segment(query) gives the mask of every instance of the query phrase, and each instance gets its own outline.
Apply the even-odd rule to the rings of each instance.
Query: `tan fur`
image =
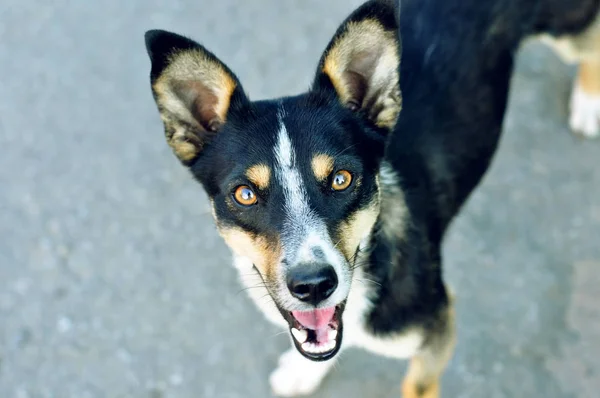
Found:
[[[401,106],[401,97],[398,85],[399,81],[398,66],[400,61],[396,39],[396,32],[386,31],[378,21],[366,19],[360,22],[352,22],[348,24],[346,32],[338,39],[327,53],[322,71],[328,75],[342,102],[346,103],[351,100],[351,89],[348,78],[348,72],[353,72],[354,65],[360,64],[363,58],[376,57],[376,66],[368,82],[368,90],[362,103],[368,103],[377,94],[376,100],[372,108],[378,110],[378,114],[372,115],[376,124],[380,127],[394,128]]]
[[[454,330],[455,316],[451,298],[449,306],[442,315],[441,324],[443,331],[440,336],[435,336],[426,348],[412,358],[410,362],[409,368],[402,385],[402,398],[439,398],[440,394],[440,384],[439,380],[452,356],[456,342],[455,329]]]
[[[270,167],[265,164],[256,164],[252,166],[246,170],[246,176],[254,185],[260,189],[264,189],[268,188],[270,182],[271,172]]]
[[[542,41],[551,46],[564,61],[568,63],[584,62],[590,60],[600,61],[600,12],[592,25],[582,33],[575,35],[566,35],[559,37],[554,37],[546,34],[541,36]]]
[[[437,381],[427,387],[424,391],[423,388],[415,384],[410,380],[406,380],[402,385],[402,398],[439,398],[440,394],[440,383]],[[410,364],[411,368],[419,366],[413,359]]]
[[[599,13],[593,26],[585,33],[589,54],[587,57],[583,57],[579,70],[578,79],[580,85],[585,92],[589,94],[600,94],[600,13]]]
[[[583,60],[579,67],[577,83],[585,93],[593,95],[600,95],[600,34],[598,40],[598,51],[599,59],[589,59]]]
[[[378,200],[374,200],[369,206],[354,213],[344,221],[340,225],[338,229],[338,238],[340,242],[339,246],[346,259],[350,260],[355,253],[362,239],[370,234],[379,214],[379,204]]]
[[[380,211],[382,222],[381,229],[388,239],[393,240],[404,239],[407,221],[409,223],[409,212],[406,203],[403,191],[400,186],[398,177],[392,166],[388,163],[384,161],[380,167],[380,171],[377,177],[377,181],[379,188],[379,198],[381,205]]]
[[[281,246],[278,240],[270,239],[264,236],[252,234],[237,227],[224,227],[218,226],[219,232],[227,244],[237,256],[250,258],[261,274],[265,278],[272,281],[276,280],[279,261],[281,257]]]
[[[553,37],[549,35],[543,35],[542,40],[551,46],[566,63],[579,63],[578,74],[571,94],[569,123],[573,132],[588,137],[594,137],[600,134],[600,15],[599,12],[594,22],[582,32],[576,35],[566,35],[559,37]]]
[[[312,169],[314,174],[317,181],[323,181],[332,173],[334,164],[334,160],[331,156],[324,154],[318,154],[313,157],[311,163]]]
[[[175,154],[181,161],[186,162],[193,160],[201,150],[203,144],[199,139],[195,133],[186,126],[181,124],[176,120],[172,119],[166,115],[161,115],[161,119],[163,120],[165,127],[165,134],[168,145],[171,147]]]
[[[207,120],[221,123],[225,122],[231,96],[236,86],[235,82],[220,64],[210,59],[203,53],[197,50],[188,50],[173,54],[170,58],[170,64],[156,81],[153,86],[157,101],[166,130],[167,140],[177,156],[183,161],[192,160],[201,151],[203,143],[198,134],[199,131],[206,131],[206,127],[197,118],[197,113],[209,115],[212,120]]]
[[[439,398],[439,382],[437,381],[429,386],[426,390],[421,390],[423,389],[409,380],[406,380],[402,386],[402,398]],[[415,361],[411,361],[410,368],[418,366]]]

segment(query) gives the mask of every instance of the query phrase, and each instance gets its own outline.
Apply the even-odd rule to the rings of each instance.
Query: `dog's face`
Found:
[[[166,138],[176,155],[202,184],[210,198],[218,230],[237,257],[241,258],[252,267],[243,271],[256,274],[281,315],[288,323],[296,346],[303,355],[314,360],[330,359],[339,349],[342,337],[342,313],[351,288],[355,259],[362,241],[369,236],[379,213],[378,171],[386,136],[395,124],[401,103],[398,82],[399,49],[394,9],[375,1],[357,9],[339,29],[322,57],[312,89],[304,95],[274,100],[250,102],[235,75],[213,55],[193,41],[165,31],[151,31],[145,36],[152,63],[152,89],[165,125]]]

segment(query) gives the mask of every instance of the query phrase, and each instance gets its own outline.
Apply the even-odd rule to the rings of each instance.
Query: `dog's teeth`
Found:
[[[334,329],[330,329],[328,332],[328,338],[330,341],[334,341],[336,339],[338,332],[338,331]]]
[[[334,349],[336,344],[335,345],[335,341],[332,341],[327,343],[324,348],[324,352],[328,352]]]
[[[314,352],[315,347],[314,344],[313,344],[309,342],[304,342],[302,345],[302,349],[307,352],[311,353]]]
[[[302,347],[305,352],[312,353],[319,353],[321,352],[319,347],[316,344],[308,342],[306,342],[302,344]]]
[[[301,347],[306,352],[314,354],[318,354],[328,352],[334,349],[336,345],[336,341],[329,341],[329,342],[323,345],[318,345],[314,343],[308,342],[303,343]]]
[[[300,330],[292,327],[291,332],[296,340],[301,344],[305,342],[307,338],[308,334],[307,330]]]

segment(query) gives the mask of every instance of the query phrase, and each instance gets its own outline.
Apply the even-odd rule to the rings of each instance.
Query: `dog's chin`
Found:
[[[343,327],[342,316],[345,305],[345,301],[333,307],[317,309],[309,311],[281,311],[289,325],[292,340],[297,350],[305,357],[313,361],[325,361],[333,358],[339,351],[341,346],[343,334]]]

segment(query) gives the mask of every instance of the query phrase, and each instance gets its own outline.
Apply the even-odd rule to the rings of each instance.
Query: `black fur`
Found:
[[[586,28],[598,12],[600,0],[559,1],[555,0],[500,0],[492,1],[470,0],[403,0],[401,18],[402,55],[400,83],[403,97],[403,108],[395,130],[388,144],[385,158],[398,174],[411,217],[405,242],[388,242],[375,235],[372,241],[373,249],[365,268],[381,286],[369,320],[375,332],[384,333],[401,330],[413,324],[436,324],[437,312],[448,304],[448,296],[442,284],[441,251],[442,238],[449,224],[484,175],[492,159],[500,137],[508,97],[514,57],[523,39],[544,31],[555,34],[579,32]]]
[[[379,160],[383,154],[384,140],[375,134],[365,134],[366,126],[347,109],[331,103],[330,98],[312,93],[305,95],[273,101],[262,101],[245,104],[241,112],[232,112],[222,131],[217,134],[205,152],[191,168],[194,175],[204,186],[208,194],[214,202],[218,220],[224,225],[237,225],[254,233],[274,237],[280,235],[285,219],[282,215],[283,189],[274,183],[265,191],[259,191],[259,204],[251,209],[232,209],[230,195],[235,186],[249,183],[242,173],[250,166],[258,162],[274,167],[273,153],[279,128],[277,116],[281,105],[286,111],[285,119],[287,131],[298,155],[296,161],[305,179],[311,178],[310,160],[313,153],[317,152],[331,155],[342,154],[337,157],[336,169],[349,169],[360,175],[362,183],[358,189],[332,193],[327,180],[323,185],[306,186],[311,209],[327,222],[331,233],[335,232],[336,226],[350,213],[366,205],[376,192],[375,181]]]
[[[250,209],[235,208],[231,200],[231,192],[238,185],[248,183],[243,175],[245,168],[259,161],[273,164],[272,153],[279,127],[277,115],[283,105],[287,129],[298,155],[295,161],[304,175],[310,175],[310,154],[319,152],[338,156],[336,167],[349,169],[361,176],[360,188],[341,193],[331,192],[326,185],[309,187],[307,200],[314,211],[326,221],[332,235],[336,234],[336,227],[351,213],[366,206],[377,193],[376,178],[382,158],[395,170],[408,212],[408,218],[402,221],[403,228],[394,239],[380,232],[390,220],[381,213],[364,263],[359,264],[370,279],[376,282],[373,310],[368,317],[368,324],[376,334],[399,333],[408,327],[420,325],[433,332],[448,327],[439,315],[449,306],[449,297],[443,282],[441,246],[446,230],[490,165],[502,131],[515,55],[523,39],[541,32],[560,34],[582,31],[593,19],[600,7],[600,0],[403,0],[400,24],[402,59],[399,71],[404,106],[393,131],[377,128],[360,113],[351,112],[338,101],[331,80],[321,72],[324,58],[320,62],[312,89],[304,95],[269,101],[251,102],[239,87],[224,125],[190,167],[215,204],[215,210],[220,223],[239,226],[253,233],[276,238],[284,221],[280,205],[283,192],[276,186],[258,192],[260,204]],[[207,51],[188,39],[149,32],[147,41],[152,62],[152,81],[156,79],[167,65],[165,55],[174,47]],[[396,26],[399,7],[394,11],[391,1],[371,1],[352,14],[347,21],[360,20],[366,16],[376,18],[387,30]],[[342,24],[335,37],[345,32]]]

